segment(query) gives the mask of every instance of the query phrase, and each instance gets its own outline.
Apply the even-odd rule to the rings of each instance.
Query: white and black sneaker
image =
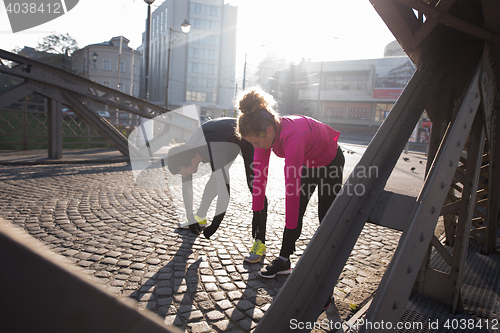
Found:
[[[290,260],[285,261],[279,258],[276,258],[272,263],[259,271],[259,275],[262,277],[267,278],[275,278],[277,274],[285,275],[290,274],[292,270]]]

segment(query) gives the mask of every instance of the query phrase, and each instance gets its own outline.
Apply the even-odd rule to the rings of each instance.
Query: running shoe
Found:
[[[252,263],[255,263],[260,261],[265,254],[266,252],[266,246],[262,241],[257,239],[254,243],[250,251],[248,256],[244,258],[244,262],[245,261]]]
[[[204,227],[207,225],[207,221],[206,217],[200,217],[196,215],[194,215],[195,220],[197,221],[200,227]],[[187,221],[183,223],[179,223],[179,228],[184,229],[189,229],[189,226],[188,221]]]
[[[281,259],[277,258],[276,258],[272,263],[259,271],[259,275],[262,277],[267,278],[272,278],[276,277],[277,274],[285,275],[290,274],[292,270],[290,260],[285,261]]]

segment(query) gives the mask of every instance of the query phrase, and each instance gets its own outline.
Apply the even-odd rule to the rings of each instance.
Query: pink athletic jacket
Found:
[[[268,168],[271,148],[278,157],[285,158],[285,164],[286,216],[285,223],[288,230],[297,228],[300,196],[301,174],[304,165],[309,168],[324,166],[328,164],[335,158],[338,148],[337,143],[340,133],[325,124],[305,116],[284,116],[276,126],[276,135],[274,143],[270,149],[254,148],[254,168],[255,176],[253,184],[253,200],[252,209],[257,212],[264,208],[265,189],[267,184]]]

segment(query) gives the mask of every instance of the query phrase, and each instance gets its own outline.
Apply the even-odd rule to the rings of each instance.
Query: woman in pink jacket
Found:
[[[314,191],[318,186],[318,212],[320,223],[342,187],[343,168],[345,160],[342,151],[338,146],[339,132],[320,122],[305,116],[286,116],[280,117],[271,107],[273,100],[269,95],[259,90],[249,90],[239,102],[239,109],[241,113],[238,119],[237,133],[254,146],[254,168],[255,176],[253,184],[253,198],[252,207],[253,211],[261,211],[264,207],[265,192],[267,180],[267,174],[271,149],[278,157],[285,158],[285,171],[286,206],[285,226],[280,254],[271,264],[261,270],[259,274],[265,278],[273,278],[278,274],[287,274],[291,273],[290,255],[295,251],[295,243],[301,233],[303,217],[309,200]]]

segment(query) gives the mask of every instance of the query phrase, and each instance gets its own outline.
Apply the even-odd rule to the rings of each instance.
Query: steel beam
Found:
[[[32,91],[28,89],[26,82],[21,84],[5,92],[1,95],[0,96],[0,110],[1,110],[16,102],[32,93]]]
[[[119,299],[108,294],[102,289],[77,272],[75,267],[65,263],[65,259],[45,249],[42,243],[34,239],[17,226],[13,226],[0,219],[0,260],[3,266],[9,268],[0,273],[0,282],[5,286],[2,297],[9,302],[9,306],[4,306],[2,310],[2,331],[7,332],[113,332],[120,333],[124,332],[181,333],[176,327],[164,325],[160,318],[146,310],[141,312]]]
[[[257,327],[255,332],[285,332],[289,330],[291,320],[310,322],[315,321],[334,286],[361,232],[406,144],[428,101],[436,89],[447,68],[446,55],[442,53],[435,55],[435,61],[417,69],[407,86],[373,139],[359,162],[343,186],[344,191],[338,195],[293,271],[281,289],[277,297]],[[364,193],[354,193],[360,188]]]
[[[370,0],[374,8],[400,44],[415,64],[419,63],[420,49],[419,45],[415,49],[411,48],[411,44],[414,35],[418,30],[420,26],[420,23],[413,13],[413,11],[408,7],[396,2],[393,0]]]
[[[491,58],[491,47],[490,43],[485,43],[483,55],[483,68],[481,78],[481,82],[482,106],[484,114],[484,119],[486,126],[486,134],[489,140],[490,139],[491,129],[491,119],[493,112],[493,106],[497,88],[493,65],[493,62]]]
[[[460,211],[456,234],[455,244],[453,250],[453,258],[450,271],[450,280],[447,286],[448,296],[453,299],[452,306],[452,312],[455,313],[457,309],[462,309],[461,295],[460,290],[461,290],[464,267],[468,248],[472,217],[474,212],[474,208],[476,201],[477,188],[479,179],[485,140],[484,127],[482,114],[478,113],[472,127],[469,142],[468,152],[465,176],[466,181],[463,183],[462,204]]]
[[[426,15],[427,17],[431,17],[438,21],[438,22],[468,34],[494,43],[500,43],[500,35],[489,31],[467,22],[459,19],[454,16],[448,14],[444,11],[436,9],[436,7],[417,0],[395,0],[400,3],[415,9],[419,12]]]
[[[429,248],[439,216],[440,209],[443,205],[452,181],[454,171],[457,166],[480,102],[479,78],[482,67],[480,63],[459,110],[454,120],[448,130],[442,144],[427,176],[425,183],[417,201],[416,208],[409,214],[410,218],[409,228],[403,235],[391,262],[380,284],[371,306],[366,316],[366,322],[391,322],[395,328],[403,312],[419,270]],[[371,330],[364,327],[360,332],[371,332],[377,330]]]
[[[93,110],[89,108],[88,104],[81,100],[78,95],[67,92],[62,94],[65,98],[65,102],[64,104],[71,108],[79,117],[99,134],[106,139],[121,153],[125,156],[138,153],[138,151],[133,144],[129,144],[128,139],[108,122],[105,118],[98,115]]]
[[[61,103],[54,99],[48,98],[47,104],[48,110],[48,158],[55,159],[62,159],[62,107]]]
[[[416,203],[416,198],[411,196],[390,192],[384,190],[381,194],[374,208],[371,212],[368,218],[368,222],[389,228],[396,230],[403,231],[406,229],[406,220],[408,212],[413,210],[413,208]]]
[[[417,48],[439,23],[437,20],[432,17],[427,17],[425,22],[419,27],[418,31],[414,34],[409,47],[413,49]],[[435,8],[443,12],[447,12],[451,6],[455,3],[456,0],[442,0],[437,3]]]
[[[0,62],[0,73],[11,75],[50,86],[54,89],[58,89],[78,94],[100,103],[106,104],[111,107],[136,114],[146,118],[152,118],[169,110],[148,102],[94,82],[85,78],[59,68],[45,64],[41,62],[14,54],[0,49],[0,59],[5,59],[18,64],[13,67],[7,67]]]
[[[81,119],[107,140],[125,156],[131,154],[140,155],[134,144],[128,144],[128,140],[108,122],[104,118],[97,116],[93,109],[96,104],[100,105],[105,104],[109,106],[141,117],[155,120],[168,126],[172,125],[176,128],[180,128],[184,131],[193,131],[199,125],[198,121],[179,113],[169,114],[167,109],[131,96],[114,89],[101,85],[87,79],[61,69],[2,50],[0,50],[0,59],[9,60],[17,65],[9,67],[0,60],[0,73],[16,76],[24,79],[26,83],[15,88],[3,96],[9,101],[16,101],[33,91],[45,97],[57,100],[71,108],[76,114]]]
[[[489,170],[488,185],[489,183],[488,202],[488,213],[486,225],[485,240],[485,246],[483,251],[485,254],[494,253],[496,246],[497,231],[500,226],[500,137],[500,117],[497,109],[493,114],[490,129],[491,133],[489,143],[490,153]]]

